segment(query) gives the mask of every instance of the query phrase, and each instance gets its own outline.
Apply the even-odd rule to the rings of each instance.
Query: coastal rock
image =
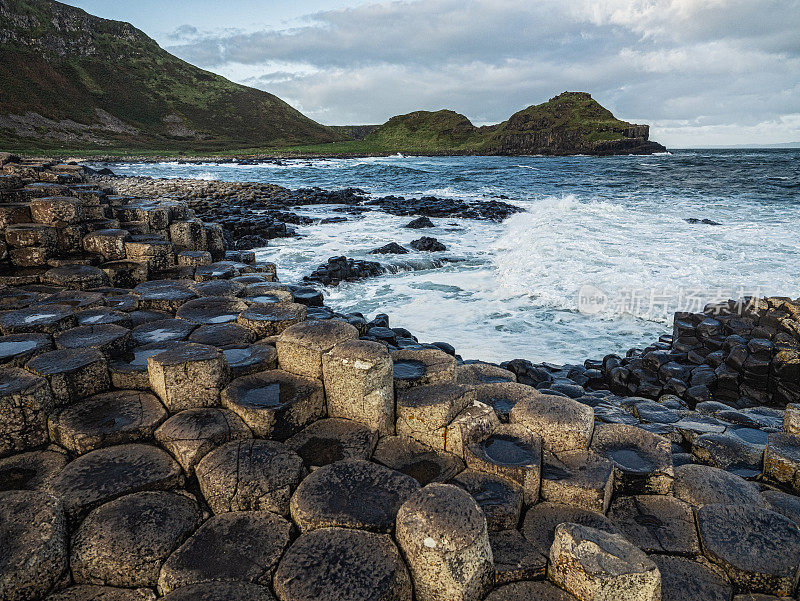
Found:
[[[332,601],[412,601],[412,587],[408,571],[396,546],[388,535],[341,528],[322,528],[301,535],[291,546],[279,563],[274,579],[274,587],[280,601],[317,601],[321,599]]]
[[[394,242],[392,242],[373,250],[369,254],[408,254],[408,250],[402,246]]]
[[[73,540],[70,564],[76,583],[101,584],[122,587],[154,587],[157,583],[161,565],[175,548],[197,527],[201,519],[201,512],[195,501],[187,496],[171,492],[142,492],[125,496],[102,506],[90,513],[76,532]]]
[[[659,601],[661,597],[661,576],[656,564],[641,551],[619,535],[572,523],[564,523],[556,527],[554,541],[549,554],[548,576],[554,582],[583,601],[627,600],[646,601]]]
[[[264,440],[245,440],[229,442],[208,453],[199,463],[195,470],[201,491],[206,501],[215,514],[233,511],[255,511],[268,510],[283,515],[289,515],[289,500],[293,491],[305,475],[302,459],[282,443]]]
[[[493,561],[485,517],[472,497],[459,487],[445,484],[430,484],[417,492],[403,504],[397,515],[396,538],[408,563],[414,584],[415,596],[421,601],[455,600],[478,601],[489,591],[493,578]]]
[[[426,216],[422,216],[415,219],[403,226],[404,228],[415,229],[429,228],[434,227],[433,222]]]
[[[430,237],[424,236],[409,243],[409,246],[419,251],[430,252],[439,252],[447,250],[446,246],[438,241],[437,239]]]
[[[339,527],[389,533],[393,529],[397,511],[420,487],[414,479],[397,471],[363,460],[346,459],[317,469],[300,483],[291,500],[291,516],[302,532],[320,528]]]
[[[779,595],[790,595],[796,583],[797,567],[800,563],[800,531],[794,523],[787,518],[770,510],[748,505],[732,505],[710,504],[697,510],[697,523],[704,555],[710,560],[723,568],[736,587],[749,592]]]
[[[282,554],[289,545],[292,526],[288,521],[273,513],[266,511],[249,511],[245,512],[231,512],[211,517],[179,547],[170,555],[161,568],[158,580],[158,589],[161,594],[166,595],[177,589],[199,583],[226,581],[241,581],[268,586]]]
[[[62,505],[58,500],[46,493],[29,491],[0,491],[0,545],[4,551],[0,568],[0,597],[9,601],[24,601],[41,598],[58,582],[67,568],[67,547],[68,541],[67,526]]]

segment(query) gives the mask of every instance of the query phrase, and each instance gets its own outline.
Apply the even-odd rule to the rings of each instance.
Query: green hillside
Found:
[[[97,18],[79,9],[49,0],[1,0],[0,5],[0,147],[11,150],[72,148],[97,149],[125,148],[197,151],[326,143],[344,139],[345,135],[312,121],[274,95],[235,83],[182,61],[160,48],[155,42],[130,24]]]

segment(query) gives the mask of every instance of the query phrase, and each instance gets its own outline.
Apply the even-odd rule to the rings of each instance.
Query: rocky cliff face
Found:
[[[193,66],[167,53],[145,34],[129,24],[95,17],[81,10],[50,0],[0,0],[0,78],[3,82],[3,94],[0,103],[0,144],[10,149],[46,149],[67,145],[74,148],[105,147],[200,150],[332,142],[345,136],[311,120],[271,94],[236,84]]]
[[[531,106],[512,115],[508,120],[493,126],[475,127],[465,116],[446,110],[434,112],[420,111],[394,117],[368,136],[365,140],[389,151],[430,153],[502,155],[647,154],[666,151],[665,147],[649,140],[649,126],[629,123],[618,119],[585,92],[565,92],[542,104]]]
[[[492,128],[484,148],[489,154],[541,154],[550,155],[573,154],[649,154],[666,151],[665,147],[649,140],[649,126],[633,124],[615,118],[612,113],[595,101],[590,94],[583,92],[564,92],[545,103],[529,107],[515,114],[507,121]]]

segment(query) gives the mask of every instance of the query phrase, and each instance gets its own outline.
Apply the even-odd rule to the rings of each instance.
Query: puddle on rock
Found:
[[[618,448],[608,452],[609,458],[622,469],[629,472],[645,473],[649,473],[655,470],[655,466],[652,461],[635,449],[629,448]]]
[[[536,461],[537,455],[526,443],[514,437],[501,434],[497,434],[489,437],[481,443],[484,452],[491,461],[500,465],[509,465],[513,466],[530,465]]]
[[[290,403],[293,399],[295,395],[295,388],[292,384],[277,382],[273,382],[262,386],[241,390],[239,394],[238,403],[247,406],[255,408],[276,408],[284,406]]]
[[[296,451],[307,465],[318,466],[323,466],[344,459],[344,455],[341,442],[337,439],[312,436]]]
[[[424,376],[426,372],[426,365],[424,362],[416,360],[402,360],[394,363],[393,372],[394,370],[394,378],[401,380],[417,380]]]

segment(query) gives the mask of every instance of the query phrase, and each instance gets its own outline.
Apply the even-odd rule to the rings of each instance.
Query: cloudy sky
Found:
[[[321,0],[170,0],[66,0],[94,14],[133,23],[178,57],[239,82],[273,92],[311,117],[325,124],[381,123],[393,115],[423,109],[451,108],[468,116],[475,124],[496,123],[525,106],[541,102],[565,90],[587,91],[623,120],[651,124],[651,138],[673,147],[737,144],[799,142],[800,134],[800,0],[403,0],[397,1]]]

